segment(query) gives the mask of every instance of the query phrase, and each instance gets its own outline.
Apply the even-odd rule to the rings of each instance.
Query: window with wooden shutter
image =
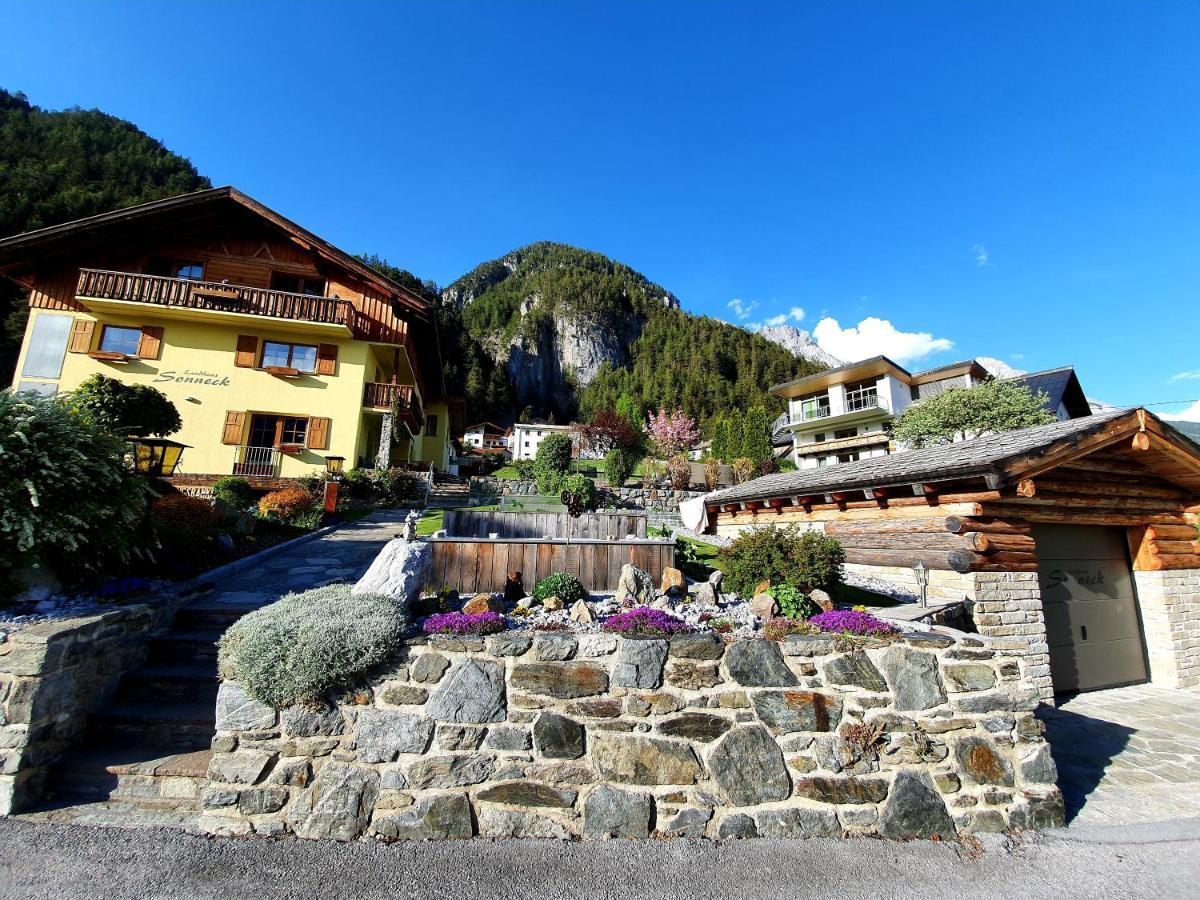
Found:
[[[246,417],[246,412],[227,411],[223,431],[222,443],[229,445],[238,445],[242,444],[242,438]]]
[[[90,351],[94,331],[96,323],[92,320],[77,318],[73,321],[68,351],[76,353],[86,353]]]
[[[138,358],[145,359],[159,359],[161,354],[161,348],[164,329],[158,326],[142,326],[140,339],[137,351]]]
[[[336,371],[338,348],[336,344],[323,344],[319,344],[317,358],[317,374],[322,375],[334,375]]]
[[[249,335],[238,335],[235,357],[235,365],[239,367],[255,367],[257,359],[258,337]]]
[[[323,450],[328,448],[328,443],[331,420],[330,418],[310,417],[308,428],[308,449]]]

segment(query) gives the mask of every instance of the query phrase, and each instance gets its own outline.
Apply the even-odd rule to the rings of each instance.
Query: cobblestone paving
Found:
[[[1086,693],[1062,701],[1043,715],[1065,798],[1069,825],[1151,822],[1200,816],[1200,692],[1141,685]]]

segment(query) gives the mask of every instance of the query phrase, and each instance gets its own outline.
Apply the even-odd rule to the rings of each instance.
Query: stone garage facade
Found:
[[[929,570],[928,596],[940,600],[965,600],[980,634],[1023,640],[1031,679],[1047,702],[1057,693],[1151,680],[1166,686],[1200,686],[1200,446],[1143,409],[1108,413],[827,468],[767,476],[707,497],[708,530],[728,537],[750,527],[788,525],[821,530],[839,539],[846,551],[848,568],[892,583],[899,592],[916,596],[916,563]]]

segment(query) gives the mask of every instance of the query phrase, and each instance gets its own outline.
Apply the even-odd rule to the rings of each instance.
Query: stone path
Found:
[[[1172,690],[1146,684],[1081,694],[1064,700],[1043,715],[1064,795],[1069,826],[1163,821],[1200,816],[1200,690]]]

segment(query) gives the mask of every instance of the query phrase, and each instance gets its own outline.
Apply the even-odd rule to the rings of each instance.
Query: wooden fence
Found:
[[[496,592],[503,590],[508,571],[520,571],[526,591],[531,591],[537,582],[554,572],[566,572],[576,576],[589,591],[610,591],[615,589],[623,565],[630,563],[648,572],[657,584],[661,579],[663,569],[674,566],[674,542],[669,540],[608,541],[590,539],[572,540],[569,545],[563,540],[513,539],[483,540],[451,537],[429,539],[433,554],[433,571],[431,587],[436,590],[455,589],[463,593]]]
[[[468,509],[447,511],[444,516],[443,527],[449,537],[486,537],[493,532],[501,538],[562,538],[566,536],[568,514],[564,512],[528,512]],[[639,538],[647,537],[647,518],[645,513],[603,512],[583,515],[570,523],[570,539],[621,540],[632,534]]]

